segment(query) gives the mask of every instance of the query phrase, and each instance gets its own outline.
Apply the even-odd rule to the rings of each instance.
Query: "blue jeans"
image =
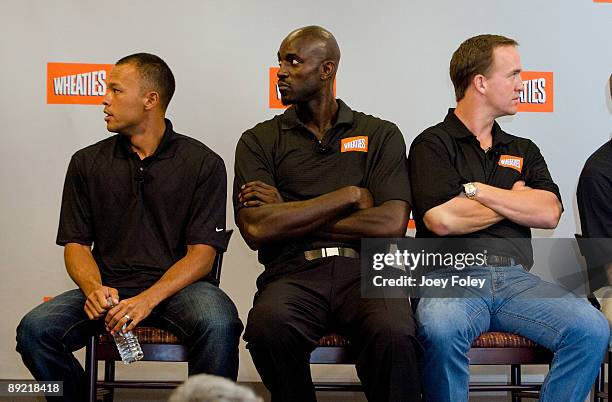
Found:
[[[463,288],[463,297],[441,298],[422,298],[417,306],[418,337],[425,349],[422,364],[422,372],[425,396],[428,402],[451,401],[455,402],[468,401],[469,365],[467,354],[473,341],[482,333],[488,331],[498,331],[518,334],[530,339],[554,352],[552,363],[541,390],[540,401],[564,401],[581,402],[585,400],[593,384],[608,345],[610,331],[605,317],[584,299],[580,299],[556,285],[544,281],[517,265],[510,267],[477,267],[459,271],[451,268],[433,273],[430,277],[448,278],[452,275],[486,280],[483,289]]]
[[[154,325],[170,330],[188,346],[188,360],[189,375],[201,373],[215,374],[235,380],[238,372],[238,343],[243,327],[234,304],[222,290],[208,282],[196,282],[186,287],[158,305],[147,319],[143,321],[143,325]],[[57,400],[65,401],[86,401],[86,381],[84,371],[72,352],[85,346],[89,337],[104,330],[103,320],[89,320],[84,311],[85,296],[78,288],[64,293],[36,307],[23,318],[17,329],[17,350],[21,355],[25,364],[35,378],[40,381],[64,381],[64,397]],[[140,292],[129,289],[119,289],[121,299],[133,296]]]

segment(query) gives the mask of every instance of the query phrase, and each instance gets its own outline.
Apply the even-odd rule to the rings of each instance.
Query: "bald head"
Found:
[[[337,42],[334,36],[329,31],[322,27],[318,26],[308,26],[296,29],[289,34],[283,41],[284,42],[302,41],[306,44],[311,45],[321,59],[322,60],[332,60],[337,67],[340,59],[340,50]]]
[[[278,53],[279,69],[277,73],[278,81],[278,88],[281,95],[281,100],[284,105],[303,103],[318,98],[334,99],[333,87],[340,56],[340,51],[336,40],[332,34],[324,28],[316,26],[309,26],[294,30],[282,41]]]

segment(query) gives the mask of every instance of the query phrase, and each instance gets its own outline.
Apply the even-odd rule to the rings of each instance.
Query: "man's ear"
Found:
[[[145,94],[144,103],[145,110],[150,110],[154,108],[158,105],[160,101],[160,97],[158,92],[154,91],[150,91]]]
[[[486,82],[487,80],[485,76],[481,74],[477,74],[473,77],[472,82],[472,84],[477,92],[478,92],[482,94],[484,93],[487,87],[487,83]]]
[[[322,81],[333,79],[334,75],[335,77],[336,67],[336,63],[332,60],[326,60],[321,63],[320,72],[320,77]]]

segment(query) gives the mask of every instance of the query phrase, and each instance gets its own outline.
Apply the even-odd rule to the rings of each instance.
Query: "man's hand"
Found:
[[[374,205],[374,201],[371,192],[366,188],[357,187],[360,193],[360,196],[358,201],[355,207],[359,210],[367,209],[373,207]]]
[[[117,289],[105,286],[101,286],[87,294],[84,310],[90,320],[102,318],[101,317],[113,306],[107,302],[109,298],[113,301],[113,305],[119,303],[119,297]]]
[[[260,181],[253,181],[245,184],[241,187],[241,191],[239,194],[239,200],[245,207],[254,207],[266,204],[280,203],[284,202],[276,187],[272,186]]]
[[[524,181],[520,180],[516,182],[515,182],[512,187],[511,190],[516,191],[520,191],[529,190],[532,188],[528,186],[527,186]]]
[[[125,299],[111,309],[106,316],[105,321],[106,329],[113,333],[120,330],[125,323],[129,322],[125,332],[132,330],[136,325],[147,317],[148,317],[154,307],[147,297],[142,294],[140,294],[131,298]]]

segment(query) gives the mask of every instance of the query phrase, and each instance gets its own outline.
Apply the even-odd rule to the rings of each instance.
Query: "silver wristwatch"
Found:
[[[477,187],[475,183],[471,182],[463,184],[465,196],[470,199],[474,199],[476,195],[477,191]]]

